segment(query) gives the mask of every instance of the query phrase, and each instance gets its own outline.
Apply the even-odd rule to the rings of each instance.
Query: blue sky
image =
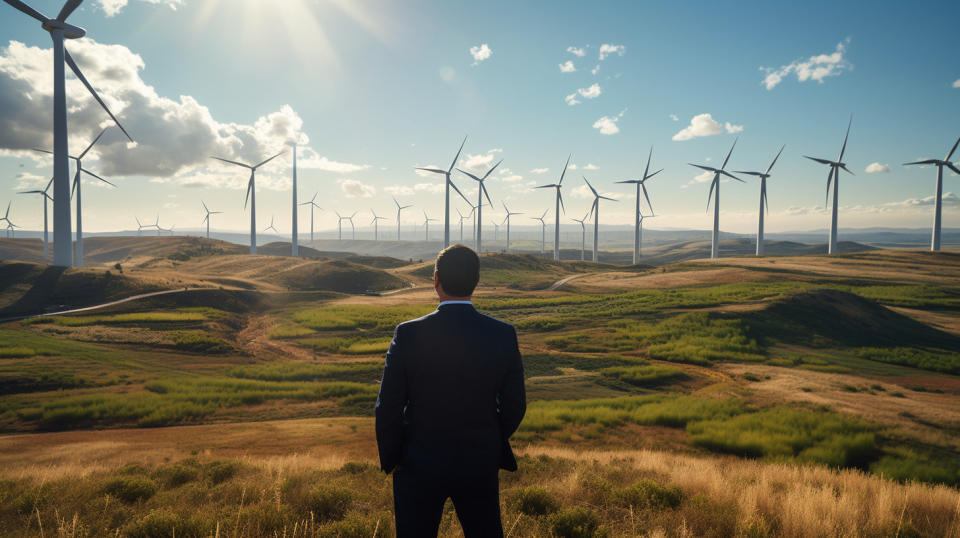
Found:
[[[581,217],[589,207],[580,175],[622,200],[603,206],[603,223],[625,224],[631,221],[631,188],[612,183],[642,173],[649,147],[654,146],[653,167],[666,169],[648,184],[657,217],[652,228],[709,228],[710,218],[704,211],[708,186],[687,163],[718,164],[739,135],[729,170],[763,170],[783,143],[787,145],[769,185],[770,231],[817,229],[828,225],[823,207],[826,169],[800,156],[836,157],[850,113],[854,118],[846,162],[857,175],[841,177],[841,227],[929,226],[934,169],[905,169],[900,163],[924,157],[942,158],[960,134],[960,66],[956,34],[960,5],[955,2],[736,2],[397,2],[214,0],[87,0],[69,21],[86,28],[90,39],[66,44],[96,88],[102,92],[140,145],[131,149],[111,137],[84,165],[118,184],[120,189],[84,188],[85,230],[130,229],[134,216],[161,215],[161,225],[200,226],[200,201],[225,212],[214,224],[220,229],[243,230],[249,219],[242,207],[246,175],[202,157],[209,152],[243,160],[265,158],[296,130],[309,138],[300,175],[302,199],[314,195],[325,209],[393,214],[392,195],[439,218],[443,206],[436,178],[416,175],[413,166],[448,165],[464,135],[469,135],[461,164],[475,171],[504,158],[488,186],[502,220],[501,201],[530,215],[552,207],[551,190],[530,191],[530,185],[555,182],[569,152],[579,169],[568,172],[564,192],[569,217]],[[0,9],[0,126],[26,126],[0,135],[0,202],[14,198],[13,221],[34,230],[40,226],[39,202],[13,193],[50,177],[50,161],[23,150],[47,141],[51,119],[38,104],[49,91],[49,37],[35,22],[4,4]],[[258,172],[258,219],[265,227],[274,213],[282,233],[290,229],[289,156]],[[722,185],[722,229],[749,233],[755,226],[758,188],[751,182]],[[74,108],[70,121],[72,151],[107,123],[81,87],[67,84]],[[944,226],[960,227],[960,201],[953,197],[944,208]],[[59,10],[59,2],[33,0],[32,5],[51,16]],[[320,214],[318,227],[333,228],[337,219],[330,210]],[[960,179],[947,173],[944,191],[960,193]],[[468,179],[457,175],[456,183],[475,192]]]

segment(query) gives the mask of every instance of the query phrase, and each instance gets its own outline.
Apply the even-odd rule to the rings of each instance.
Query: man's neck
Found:
[[[472,304],[471,297],[461,297],[441,296],[438,306],[442,306],[446,304]]]

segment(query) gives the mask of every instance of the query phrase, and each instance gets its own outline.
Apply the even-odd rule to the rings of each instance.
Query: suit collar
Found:
[[[446,306],[451,305],[468,305],[472,307],[472,302],[468,300],[467,301],[461,300],[450,300],[446,301],[441,301],[437,307],[438,310]]]

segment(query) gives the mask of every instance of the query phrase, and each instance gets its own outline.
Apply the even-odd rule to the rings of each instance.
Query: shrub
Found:
[[[206,478],[210,480],[212,484],[219,484],[233,477],[239,470],[241,465],[236,462],[216,460],[208,463],[203,466],[203,471]]]
[[[150,511],[147,515],[128,525],[123,530],[124,536],[131,538],[164,538],[175,536],[186,538],[201,538],[211,535],[215,525],[196,516],[185,517],[177,515],[167,509]]]
[[[517,509],[522,513],[533,516],[537,516],[549,514],[557,511],[560,505],[553,496],[546,489],[541,487],[532,486],[519,489],[514,492],[512,496]]]
[[[640,365],[642,366],[619,367],[607,368],[600,371],[602,375],[615,378],[636,386],[645,387],[652,387],[661,385],[676,381],[688,379],[689,377],[684,371],[678,368],[668,366],[650,365]]]
[[[560,329],[564,327],[564,322],[558,319],[538,317],[538,318],[527,319],[516,323],[516,328],[523,331],[544,332],[552,331]]]
[[[157,478],[167,487],[177,487],[197,479],[199,473],[197,468],[178,463],[174,465],[159,468],[156,472]]]
[[[312,512],[314,516],[320,521],[330,521],[343,519],[355,499],[351,490],[342,487],[334,486],[319,486],[306,495],[304,500],[305,504],[304,509],[308,512]]]
[[[378,469],[377,467],[369,463],[363,462],[348,462],[341,465],[340,472],[348,474],[360,474],[369,471]]]
[[[635,484],[620,491],[617,497],[622,505],[642,509],[651,509],[674,508],[679,506],[683,498],[683,491],[677,486],[667,487],[651,480],[641,480]]]
[[[105,493],[109,494],[127,503],[132,503],[152,497],[157,491],[157,487],[154,481],[148,478],[136,476],[121,476],[108,481],[103,488]]]
[[[557,513],[550,517],[550,523],[553,533],[559,538],[590,538],[607,536],[607,530],[600,525],[600,519],[595,512],[587,508],[579,507],[565,510]]]

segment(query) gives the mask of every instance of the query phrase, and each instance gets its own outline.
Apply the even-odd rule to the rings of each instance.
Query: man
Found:
[[[477,312],[470,301],[479,279],[479,257],[464,245],[454,245],[440,252],[435,263],[434,286],[440,301],[436,311],[421,318],[398,325],[386,356],[386,363],[376,407],[376,433],[382,470],[393,473],[394,503],[397,538],[437,536],[445,499],[451,498],[466,538],[503,536],[499,503],[499,468],[515,472],[517,464],[508,441],[521,422],[526,408],[523,369],[514,327]]]

